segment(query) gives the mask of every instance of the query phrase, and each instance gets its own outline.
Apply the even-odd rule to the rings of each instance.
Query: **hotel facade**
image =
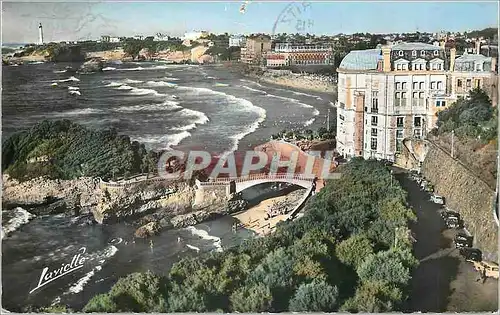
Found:
[[[305,44],[281,43],[276,43],[273,51],[267,53],[265,57],[266,61],[266,67],[273,68],[288,66],[305,65],[333,65],[333,49],[329,46]]]
[[[496,59],[478,54],[465,54],[457,58],[455,49],[445,50],[445,44],[433,45],[421,43],[401,43],[393,45],[380,46],[375,49],[352,51],[343,59],[338,69],[337,134],[337,148],[339,153],[346,157],[360,156],[366,158],[388,159],[394,161],[396,154],[400,152],[403,138],[423,138],[436,124],[436,113],[446,108],[460,97],[466,96],[471,89],[479,87],[487,91],[496,106],[498,98],[496,64]]]

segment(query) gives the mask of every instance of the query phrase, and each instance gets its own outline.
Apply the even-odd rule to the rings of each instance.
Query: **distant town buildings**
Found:
[[[245,47],[241,49],[241,62],[249,64],[263,64],[263,57],[265,53],[271,51],[271,37],[267,35],[255,35],[247,38]]]
[[[347,157],[360,156],[367,158],[373,158],[394,160],[395,156],[401,149],[403,139],[410,137],[420,138],[436,125],[436,113],[446,108],[460,96],[465,96],[472,88],[480,87],[490,94],[494,105],[498,99],[497,86],[498,82],[496,58],[475,54],[464,54],[457,58],[455,48],[445,49],[445,43],[441,42],[439,46],[422,43],[399,43],[366,50],[352,51],[343,59],[338,69],[337,134],[337,146],[339,153]]]
[[[113,37],[106,35],[102,36],[101,37],[101,42],[107,42],[116,43],[120,42],[120,38],[116,37]]]
[[[246,39],[244,36],[240,35],[234,35],[236,36],[231,36],[229,39],[229,47],[245,47],[246,43]]]
[[[290,43],[276,43],[272,52],[265,53],[266,67],[276,67],[300,65],[333,65],[333,49],[329,46],[324,45],[306,44],[298,43],[300,44]]]
[[[195,31],[191,32],[186,32],[182,38],[182,40],[186,40],[195,41],[201,38],[205,38],[210,34],[206,31]]]

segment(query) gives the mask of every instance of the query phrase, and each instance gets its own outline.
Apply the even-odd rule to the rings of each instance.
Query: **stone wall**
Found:
[[[423,175],[431,181],[435,186],[437,194],[444,196],[448,207],[460,213],[465,223],[466,229],[474,235],[474,246],[481,249],[486,259],[494,260],[498,260],[498,227],[495,222],[493,214],[494,192],[488,185],[475,175],[459,162],[449,156],[446,152],[429,142],[429,150],[423,163],[422,168]]]

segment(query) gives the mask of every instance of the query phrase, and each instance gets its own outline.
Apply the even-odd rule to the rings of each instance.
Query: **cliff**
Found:
[[[466,229],[474,235],[474,246],[481,249],[486,259],[498,260],[498,227],[495,221],[493,212],[494,196],[494,191],[482,179],[478,177],[464,164],[454,159],[444,151],[431,142],[426,142],[427,146],[427,152],[422,164],[422,174],[427,178],[435,185],[436,193],[445,197],[446,203],[448,207],[460,213],[465,223]]]

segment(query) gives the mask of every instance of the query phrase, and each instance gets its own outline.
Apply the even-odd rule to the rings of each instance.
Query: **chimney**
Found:
[[[477,55],[481,54],[481,48],[480,50],[481,44],[480,40],[479,40],[477,41],[476,42],[476,53]]]
[[[391,57],[390,59],[391,48],[388,46],[382,48],[383,64],[383,72],[390,72],[391,70]]]
[[[492,57],[491,66],[491,71],[494,72],[495,72],[496,68],[496,63],[497,61],[495,57]]]
[[[451,48],[450,51],[450,66],[449,71],[454,71],[454,68],[456,56],[456,48]]]

